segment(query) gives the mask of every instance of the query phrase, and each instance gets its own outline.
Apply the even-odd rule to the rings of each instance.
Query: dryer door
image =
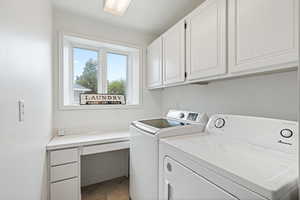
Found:
[[[184,199],[193,200],[237,200],[237,198],[207,180],[184,166],[170,158],[166,157],[164,160],[164,182],[165,186],[163,195],[165,200],[180,200]]]

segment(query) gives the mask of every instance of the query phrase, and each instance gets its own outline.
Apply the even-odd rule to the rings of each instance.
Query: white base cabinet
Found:
[[[213,76],[225,74],[227,72],[226,53],[226,33],[227,5],[225,0],[208,0],[202,4],[195,10],[186,18],[187,27],[186,32],[186,46],[187,80],[193,80]]]
[[[70,148],[68,149],[56,150],[52,151],[48,151],[49,174],[48,175],[49,179],[48,184],[49,182],[49,195],[48,200],[81,200],[80,183],[80,155],[79,148]]]
[[[283,68],[295,66],[298,59],[298,24],[299,20],[298,11],[298,0],[229,0],[229,39],[229,69],[230,73],[233,73],[269,71],[278,68]]]
[[[74,179],[65,180],[60,182],[52,183],[51,182],[50,188],[50,192],[51,200],[80,200],[79,195],[80,197],[79,191],[78,193],[79,183],[78,178],[72,178]]]

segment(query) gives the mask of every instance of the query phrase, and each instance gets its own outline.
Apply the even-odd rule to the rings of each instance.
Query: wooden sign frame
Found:
[[[87,94],[84,93],[80,94],[80,105],[124,105],[126,104],[126,100],[125,95],[120,95],[102,94]]]

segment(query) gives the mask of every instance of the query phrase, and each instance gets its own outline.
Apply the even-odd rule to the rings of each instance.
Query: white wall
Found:
[[[58,76],[57,41],[54,45],[54,55],[55,59],[54,66],[54,89],[55,93],[54,106],[54,125],[55,129],[64,128],[68,134],[83,134],[91,132],[100,132],[118,130],[128,130],[130,122],[138,119],[152,117],[161,115],[161,91],[150,92],[147,90],[143,90],[142,107],[137,109],[125,109],[103,110],[58,110]],[[88,18],[76,15],[55,9],[54,14],[54,26],[55,42],[59,31],[63,31],[71,33],[81,34],[89,37],[128,43],[145,48],[153,38],[152,34],[148,36],[143,33],[139,33],[110,25]],[[107,154],[102,154],[82,157],[82,185],[87,185],[121,176],[127,173],[128,167],[124,162],[128,157],[127,151],[120,151]],[[145,51],[144,53],[144,64],[140,67],[144,68],[145,64]]]
[[[81,133],[85,133],[95,131],[102,131],[123,130],[127,129],[131,121],[142,118],[160,115],[161,111],[161,107],[160,98],[161,98],[160,91],[150,92],[144,89],[143,96],[143,104],[141,108],[137,109],[125,109],[103,110],[72,110],[67,111],[58,109],[58,79],[57,42],[55,44],[55,62],[54,66],[55,70],[54,81],[55,96],[54,123],[54,128],[65,128],[68,134]],[[63,31],[73,33],[80,34],[96,38],[128,43],[137,46],[146,47],[153,38],[153,36],[116,27],[89,18],[83,17],[55,9],[54,18],[55,37],[57,37],[59,31]],[[145,60],[145,54],[144,56],[144,62]]]
[[[50,0],[28,0],[24,1],[16,0],[0,0],[0,90],[1,94],[0,99],[0,156],[1,160],[0,169],[0,199],[7,200],[42,200],[46,199],[46,158],[45,147],[52,134],[51,128],[52,124],[52,65],[51,49],[52,41],[52,12]],[[25,100],[25,120],[22,124],[18,122],[18,116],[17,103],[19,99]]]
[[[202,86],[198,85],[191,85],[164,89],[162,100],[164,114],[169,109],[174,108],[186,110],[192,110],[202,112],[206,112],[209,114],[219,113],[232,114],[246,115],[284,119],[297,121],[298,96],[297,83],[297,71],[292,72],[278,73],[274,74],[240,78],[232,80],[224,80],[210,83],[210,84]]]

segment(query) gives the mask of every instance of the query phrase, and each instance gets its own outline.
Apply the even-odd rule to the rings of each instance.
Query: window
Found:
[[[73,89],[72,87],[73,93],[73,100],[75,104],[79,104],[79,98],[81,93],[98,93],[98,52],[96,51],[79,48],[73,48]]]
[[[63,107],[71,106],[82,107],[91,105],[80,105],[80,94],[84,93],[93,94],[107,94],[124,95],[126,100],[126,105],[138,105],[140,102],[140,93],[139,89],[140,77],[139,63],[140,63],[140,49],[130,47],[117,45],[109,43],[90,40],[67,35],[62,35],[62,53],[60,62],[62,66],[61,69],[61,100],[60,102]],[[98,108],[104,105],[97,105]]]
[[[108,53],[107,56],[107,74],[108,94],[117,94],[126,95],[127,77],[127,68],[128,60],[127,55],[118,54],[114,53]]]

